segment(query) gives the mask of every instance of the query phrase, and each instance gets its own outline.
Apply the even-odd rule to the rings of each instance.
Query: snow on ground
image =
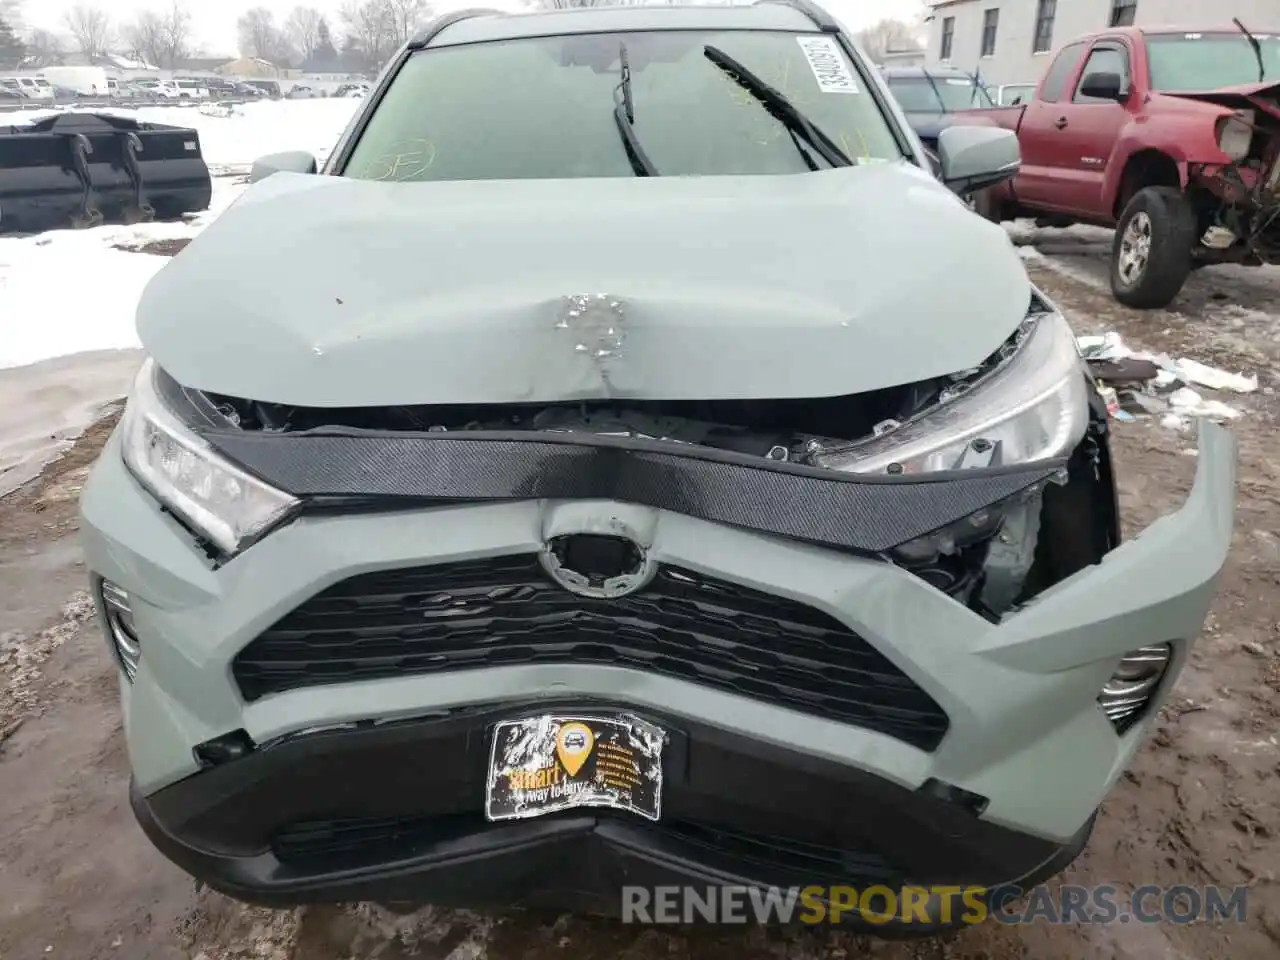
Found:
[[[137,249],[152,241],[191,238],[243,191],[243,182],[215,176],[211,209],[186,221],[52,231],[29,237],[0,237],[0,370],[78,352],[135,347],[134,307],[146,283],[168,260],[124,251],[118,247]],[[288,149],[309,149],[324,158],[360,102],[354,99],[320,99],[305,101],[269,101],[240,105],[237,115],[212,118],[189,108],[163,107],[124,111],[145,121],[187,125],[199,130],[206,163],[217,170],[246,172],[256,156]],[[23,120],[43,115],[39,111],[23,115]]]
[[[26,480],[92,423],[102,406],[122,396],[139,361],[134,316],[135,306],[146,284],[168,262],[169,258],[136,251],[155,241],[191,239],[246,189],[244,179],[225,174],[246,173],[256,156],[289,149],[310,150],[323,160],[361,101],[354,99],[319,99],[308,101],[270,101],[240,105],[230,117],[209,116],[190,108],[162,107],[117,112],[143,120],[192,127],[199,131],[204,156],[214,175],[211,208],[184,221],[45,232],[34,236],[0,237],[0,421],[0,496]],[[0,125],[30,121],[50,112],[0,115]],[[3,416],[6,409],[21,416]]]
[[[168,262],[166,257],[127,252],[116,247],[140,247],[152,241],[189,238],[195,235],[237,196],[244,187],[223,177],[214,180],[214,195],[210,210],[186,221],[50,231],[30,237],[0,237],[0,368],[15,367],[77,352],[136,347],[138,343],[134,327],[134,308],[146,283]]]

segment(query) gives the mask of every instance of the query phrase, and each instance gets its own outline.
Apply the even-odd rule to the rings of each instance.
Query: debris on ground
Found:
[[[1166,353],[1154,354],[1131,349],[1117,332],[1108,332],[1101,335],[1079,336],[1077,343],[1112,417],[1121,421],[1158,416],[1162,426],[1179,431],[1189,429],[1192,418],[1206,418],[1217,421],[1234,420],[1242,416],[1241,411],[1219,400],[1205,398],[1191,386],[1242,394],[1258,391],[1258,377],[1218,369],[1185,357],[1174,358]]]
[[[0,667],[6,675],[4,685],[7,690],[7,697],[0,698],[0,725],[7,740],[23,722],[25,713],[35,702],[34,685],[41,675],[41,667],[58,648],[75,633],[79,625],[92,617],[96,611],[88,592],[79,591],[62,607],[60,621],[32,636],[16,631],[0,632]]]

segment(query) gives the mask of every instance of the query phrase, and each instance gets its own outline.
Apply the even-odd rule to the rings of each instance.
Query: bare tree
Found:
[[[80,51],[88,57],[100,56],[108,52],[111,36],[111,25],[109,17],[103,9],[86,4],[78,4],[66,13],[65,21]]]
[[[189,56],[191,43],[191,17],[181,0],[173,0],[166,14],[161,17],[162,63],[155,63],[158,66],[176,67],[179,62]]]
[[[27,37],[26,46],[27,55],[32,61],[31,66],[38,68],[57,64],[61,59],[63,52],[62,42],[57,35],[46,29],[35,28],[30,31]]]
[[[20,30],[23,22],[22,15],[24,0],[0,0],[0,17],[15,31]]]
[[[390,47],[396,48],[408,41],[420,26],[432,16],[432,10],[429,0],[384,0],[388,25]]]
[[[142,10],[133,22],[122,28],[121,33],[128,52],[134,59],[155,66],[162,66],[167,49],[164,19],[155,10]]]
[[[922,49],[922,45],[917,35],[916,28],[909,22],[893,19],[885,19],[855,34],[856,38],[867,54],[873,60],[877,61],[890,51],[912,51]]]
[[[141,11],[134,21],[121,29],[121,39],[128,48],[127,52],[136,59],[156,67],[174,68],[191,53],[191,18],[182,1],[174,0],[165,11],[150,9]]]
[[[276,25],[274,16],[268,8],[258,7],[249,10],[237,20],[238,35],[240,51],[243,55],[259,58],[275,64],[287,63],[293,56],[287,38],[282,30]]]
[[[393,30],[390,11],[385,0],[347,0],[340,12],[349,44],[363,52],[369,68],[376,68],[383,64],[393,49]]]
[[[323,16],[315,7],[299,6],[293,9],[286,20],[284,28],[285,32],[304,60],[311,58],[316,51],[319,40],[319,30]]]
[[[17,35],[13,27],[4,17],[0,17],[0,67],[16,67],[22,64],[26,55],[26,48],[24,43]]]

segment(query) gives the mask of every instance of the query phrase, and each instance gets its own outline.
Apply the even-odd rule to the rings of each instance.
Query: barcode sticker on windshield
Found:
[[[857,94],[858,90],[855,80],[843,56],[838,44],[833,38],[825,36],[803,36],[796,38],[806,58],[820,90],[825,93]]]

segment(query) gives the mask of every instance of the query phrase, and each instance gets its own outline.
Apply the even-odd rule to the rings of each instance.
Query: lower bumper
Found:
[[[512,715],[507,705],[443,718],[305,734],[267,745],[152,794],[130,791],[135,814],[150,839],[169,859],[213,888],[242,901],[271,906],[362,900],[584,911],[612,916],[624,915],[624,888],[687,887],[841,888],[1030,885],[1061,871],[1084,846],[1092,827],[1091,817],[1065,845],[990,824],[962,803],[934,789],[911,790],[859,771],[668,717],[653,717],[673,735],[664,763],[663,819],[657,823],[608,812],[587,810],[494,824],[482,816],[486,750],[476,748],[497,718]],[[901,925],[905,932],[928,932],[949,924],[916,919]],[[852,910],[842,920],[856,925],[861,918]]]

